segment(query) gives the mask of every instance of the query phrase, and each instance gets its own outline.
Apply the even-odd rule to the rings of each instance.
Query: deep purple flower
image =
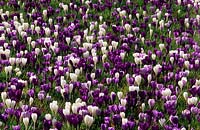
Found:
[[[67,119],[71,125],[72,124],[75,128],[76,127],[82,122],[83,118],[81,115],[73,114],[69,115],[67,115]]]
[[[20,125],[15,125],[17,126],[12,126],[12,130],[20,130],[20,128],[21,130]]]

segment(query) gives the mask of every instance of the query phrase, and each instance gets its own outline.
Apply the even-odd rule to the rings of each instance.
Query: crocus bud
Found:
[[[65,12],[69,11],[68,10],[68,5],[64,5],[64,3],[62,6]]]
[[[26,117],[24,119],[23,117],[23,122],[25,126],[25,129],[27,130],[28,129],[29,119],[30,118]]]
[[[187,69],[189,68],[190,62],[188,61],[184,61],[184,64]]]
[[[125,54],[125,52],[121,52],[120,55],[120,56],[122,59],[123,60],[124,60],[126,52]]]
[[[144,113],[145,106],[145,103],[142,103],[141,108]]]
[[[150,73],[147,77],[148,83],[150,83],[152,79],[152,75]]]
[[[8,109],[9,108],[11,107],[11,101],[12,103],[11,99],[7,99],[6,98],[5,103]]]
[[[16,101],[12,100],[10,106],[12,108],[14,108],[16,103]]]
[[[31,106],[34,100],[31,96],[29,99],[29,105]]]
[[[45,114],[45,119],[47,120],[51,120],[51,114]]]
[[[138,86],[140,85],[142,79],[141,75],[137,75],[135,78],[135,81]]]
[[[6,66],[5,68],[5,72],[6,74],[10,74],[12,70],[12,66]]]
[[[121,118],[125,118],[125,113],[124,112],[120,112],[120,114]]]
[[[103,17],[104,16],[99,16],[100,23],[101,21],[102,23]]]
[[[150,29],[150,40],[151,38],[153,33],[153,29]]]
[[[139,21],[140,14],[138,13],[136,13],[136,16]]]
[[[95,119],[91,116],[87,115],[84,117],[84,123],[89,127],[93,124],[94,120]]]
[[[51,111],[55,113],[56,114],[58,110],[58,108],[57,101],[52,101],[54,102],[50,103],[50,107]]]
[[[166,119],[162,118],[158,120],[160,121],[159,122],[161,126],[164,126]]]
[[[65,116],[70,114],[70,109],[63,109],[63,113]]]
[[[46,19],[47,14],[47,10],[43,10],[43,15]]]
[[[181,0],[177,0],[178,5],[181,5]]]
[[[2,97],[3,102],[5,102],[7,95],[7,93],[6,92],[2,92],[1,95],[1,99]]]
[[[153,99],[149,99],[148,102],[149,107],[152,108],[155,104],[155,100]]]
[[[125,99],[121,99],[120,101],[122,106],[126,106],[127,100]]]
[[[191,105],[193,104],[196,105],[198,101],[198,98],[196,97],[190,97],[192,98],[188,98],[187,101],[188,104]]]
[[[159,71],[162,67],[159,63],[158,65],[154,66],[153,69],[154,73],[157,75]]]
[[[31,117],[34,123],[36,123],[37,119],[37,113],[33,113],[32,112]]]
[[[27,62],[27,58],[21,58],[21,62],[23,66],[25,66]]]
[[[171,96],[171,92],[172,93],[170,89],[168,88],[164,89],[166,90],[162,90],[162,92],[161,92],[163,96]]]
[[[76,74],[72,73],[70,73],[70,79],[75,82],[76,82],[78,77]]]
[[[170,61],[173,65],[174,59],[174,57],[170,57]]]
[[[123,92],[119,91],[121,92],[117,92],[117,95],[120,101],[121,97],[122,99],[123,93]]]
[[[94,81],[95,75],[95,73],[91,73],[91,77]]]
[[[159,47],[161,51],[164,49],[165,45],[163,44],[159,44]]]
[[[151,56],[152,60],[155,60],[156,58],[156,54],[152,54]]]
[[[130,32],[131,27],[130,24],[125,24],[124,26],[127,32]]]
[[[130,92],[135,91],[139,92],[139,86],[129,86],[129,90]]]

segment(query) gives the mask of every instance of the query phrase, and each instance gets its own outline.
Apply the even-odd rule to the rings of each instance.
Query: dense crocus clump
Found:
[[[158,130],[162,129],[169,130],[196,130],[200,129],[200,57],[200,4],[199,0],[171,0],[167,1],[161,0],[107,0],[103,1],[99,0],[68,0],[61,2],[57,0],[39,0],[35,1],[25,0],[21,1],[13,0],[0,1],[0,91],[1,95],[0,102],[0,129],[27,130],[31,129],[36,130],[60,130],[75,129],[130,130],[134,129],[143,130]]]

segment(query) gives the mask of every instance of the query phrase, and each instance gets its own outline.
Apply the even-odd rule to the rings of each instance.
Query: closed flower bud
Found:
[[[65,40],[69,46],[69,44],[71,39],[70,37],[66,37]]]
[[[4,102],[5,102],[7,95],[7,93],[5,92],[1,92],[1,97],[3,101]]]
[[[162,118],[158,120],[160,121],[159,122],[161,126],[165,126],[164,125],[166,121],[166,119]]]
[[[125,113],[124,112],[120,112],[120,114],[121,118],[125,118]]]
[[[136,13],[136,16],[139,21],[140,14],[138,13]]]
[[[46,17],[47,15],[47,10],[43,10],[43,16]]]
[[[76,82],[78,77],[77,76],[76,74],[72,73],[70,73],[70,79],[75,82]]]
[[[142,103],[141,108],[144,113],[145,106],[145,103]]]
[[[135,81],[138,86],[140,85],[142,79],[141,75],[137,75],[135,78]]]
[[[47,120],[51,120],[51,114],[45,114],[45,119]]]
[[[181,0],[177,0],[178,5],[181,5]]]
[[[29,105],[31,106],[34,100],[31,96],[29,99]]]
[[[150,83],[152,79],[152,75],[150,73],[147,78],[148,82],[149,83]]]
[[[94,120],[95,119],[91,116],[87,115],[84,117],[84,123],[89,127],[93,124]]]
[[[155,100],[153,99],[149,99],[148,102],[149,107],[152,108],[155,104]]]
[[[129,86],[129,90],[130,92],[135,91],[139,92],[139,86]]]
[[[162,90],[162,92],[161,92],[163,96],[171,96],[171,92],[172,93],[170,89],[168,88],[164,89],[166,90]]]
[[[23,122],[25,126],[26,130],[28,129],[29,119],[30,118],[27,117],[23,118]]]
[[[37,119],[37,113],[33,113],[32,112],[31,117],[34,123],[36,123]]]
[[[27,62],[27,58],[21,58],[21,62],[23,66],[25,66]]]
[[[198,98],[196,97],[190,97],[192,98],[188,98],[187,101],[188,104],[191,105],[193,104],[196,105],[198,101]]]
[[[117,95],[120,101],[121,97],[122,99],[123,93],[123,92],[117,92]]]
[[[126,106],[127,100],[125,99],[121,99],[120,101],[122,106]]]
[[[163,44],[159,44],[159,47],[161,51],[164,49],[165,45]]]
[[[63,113],[65,116],[70,114],[70,109],[63,109]]]
[[[6,98],[5,103],[8,109],[9,108],[11,107],[11,99],[7,99]]]

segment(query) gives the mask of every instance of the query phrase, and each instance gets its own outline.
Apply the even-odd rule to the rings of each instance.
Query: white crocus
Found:
[[[187,100],[188,98],[188,92],[184,92],[183,95],[184,99]]]
[[[140,76],[142,75],[138,75],[135,77],[135,81],[138,86],[141,84],[142,77]]]
[[[71,38],[70,37],[66,37],[65,39],[68,45],[69,45],[69,44],[71,40]]]
[[[165,48],[165,45],[163,44],[159,44],[159,47],[161,51]]]
[[[31,96],[29,99],[29,105],[31,106],[34,100]]]
[[[84,117],[84,123],[89,127],[91,127],[92,123],[93,125],[94,119],[92,116],[87,115]]]
[[[2,92],[1,95],[1,99],[2,97],[3,102],[5,102],[7,95],[7,93],[6,92]]]
[[[14,67],[10,66],[6,66],[5,69],[5,73],[8,74],[6,75],[11,74],[12,68]]]
[[[140,14],[138,13],[136,13],[136,16],[139,21]]]
[[[121,59],[124,60],[126,53],[125,52],[121,52],[120,55]]]
[[[51,114],[45,114],[45,119],[47,120],[51,120]]]
[[[127,102],[127,100],[125,99],[121,99],[120,101],[122,106],[126,106]]]
[[[25,126],[25,129],[28,130],[29,119],[30,118],[27,117],[23,118],[23,122]]]
[[[177,0],[178,5],[181,5],[181,0]]]
[[[37,119],[38,115],[37,117],[37,113],[33,113],[32,112],[31,117],[34,123],[34,128],[33,129],[35,130],[35,126]]]
[[[188,98],[187,101],[188,104],[191,105],[193,104],[196,105],[198,101],[198,98],[196,97],[190,97],[192,98]]]
[[[142,103],[141,107],[143,112],[144,112],[145,108],[145,103]]]
[[[52,112],[56,114],[58,110],[58,108],[57,101],[52,101],[54,102],[50,103],[50,108]]]
[[[70,73],[70,79],[75,82],[77,81],[78,76],[74,73]]]
[[[7,99],[6,98],[5,103],[8,109],[9,108],[11,107],[11,101],[12,103],[11,99]]]
[[[43,15],[46,19],[47,15],[47,10],[43,10]]]
[[[67,108],[63,109],[63,113],[65,116],[70,114],[70,109],[65,109]]]
[[[162,90],[161,94],[164,96],[171,96],[172,93],[170,89],[168,88],[164,89],[166,90]]]
[[[152,79],[152,75],[150,73],[147,77],[148,83],[150,83]]]
[[[161,126],[165,126],[164,125],[166,121],[166,119],[162,118],[158,120],[160,121],[159,122]]]
[[[27,62],[27,58],[21,58],[21,62],[23,66],[25,66]]]
[[[124,125],[128,123],[128,119],[126,118],[122,118],[122,125]]]
[[[123,92],[119,91],[121,92],[117,92],[117,94],[119,101],[123,96]]]
[[[130,92],[135,91],[139,92],[139,86],[129,86],[129,90]]]
[[[150,29],[150,40],[153,34],[153,29]]]
[[[159,64],[157,64],[157,65],[153,67],[153,70],[156,75],[158,74],[160,68],[161,70],[162,66]]]

